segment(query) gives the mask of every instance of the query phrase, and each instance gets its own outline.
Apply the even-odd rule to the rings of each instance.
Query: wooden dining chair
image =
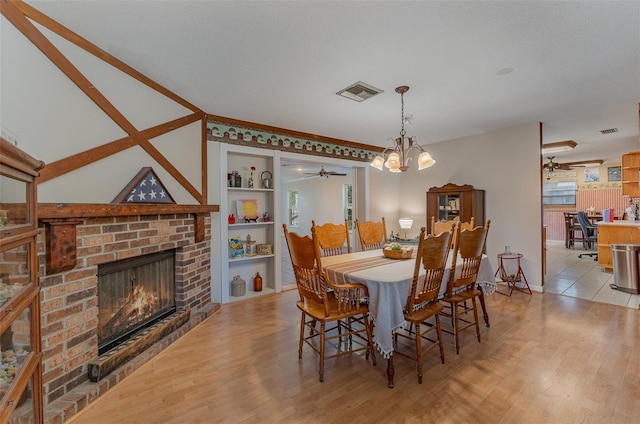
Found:
[[[322,257],[338,255],[351,252],[350,240],[348,228],[348,222],[345,218],[344,224],[337,225],[332,223],[328,223],[318,226],[313,219],[312,222],[312,228],[315,228],[315,232],[321,251],[321,255]],[[345,243],[346,245],[346,252],[345,249]]]
[[[372,325],[368,316],[368,306],[359,301],[369,296],[365,285],[357,284],[336,284],[329,280],[322,270],[318,243],[313,227],[311,236],[301,236],[288,230],[286,224],[282,224],[292,264],[299,296],[297,306],[301,313],[298,355],[302,359],[303,343],[308,344],[319,356],[319,381],[324,382],[324,363],[327,359],[366,350],[366,358],[371,357],[373,365],[377,365],[372,340]],[[334,348],[327,354],[327,344]],[[320,328],[316,328],[319,322]]]
[[[355,220],[362,250],[366,251],[378,249],[382,249],[383,246],[387,241],[385,218],[381,217],[381,222],[366,221],[361,223],[357,218]]]
[[[444,349],[441,330],[440,315],[444,307],[438,300],[439,293],[447,263],[456,223],[451,223],[448,231],[441,232],[437,235],[426,235],[426,229],[422,227],[417,250],[413,277],[410,290],[404,310],[404,320],[411,324],[408,330],[400,330],[395,333],[394,342],[394,355],[405,357],[415,362],[417,366],[418,383],[422,385],[422,374],[423,356],[439,345],[441,363],[445,363]],[[407,339],[414,343],[414,349],[411,350],[398,346],[398,338]],[[423,348],[422,341],[429,342],[428,347]],[[424,277],[420,277],[421,268],[425,271]],[[435,338],[430,334],[435,331]]]
[[[439,221],[436,220],[435,216],[431,216],[431,234],[434,235],[438,234],[441,232],[449,230],[452,224],[459,222],[461,226],[461,230],[468,229],[473,229],[475,226],[475,217],[471,217],[468,222],[458,221],[457,220]]]
[[[478,226],[471,230],[460,230],[460,225],[456,229],[453,242],[454,246],[449,278],[446,293],[442,300],[448,307],[440,314],[451,318],[452,329],[448,330],[444,326],[442,331],[454,335],[456,355],[459,353],[459,336],[460,332],[475,325],[477,339],[480,343],[480,334],[476,299],[482,294],[476,286],[476,282],[491,220],[487,220],[484,227]],[[473,315],[473,321],[468,318],[469,314]],[[470,301],[471,307],[467,302]]]
[[[469,221],[465,222],[457,220],[439,221],[436,220],[435,216],[431,216],[431,234],[436,235],[444,231],[448,231],[451,227],[452,224],[457,224],[460,226],[460,230],[473,229],[475,225],[475,217],[471,217]],[[454,241],[452,239],[451,247],[452,249],[454,245]],[[456,234],[454,231],[454,239]]]
[[[576,212],[564,212],[565,228],[565,248],[572,248],[575,246],[575,242],[582,242],[584,248],[586,249],[586,241],[583,236],[582,231],[580,224],[576,220]]]

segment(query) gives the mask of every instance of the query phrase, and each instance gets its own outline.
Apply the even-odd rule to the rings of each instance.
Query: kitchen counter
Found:
[[[613,226],[620,227],[624,226],[631,227],[640,227],[640,221],[615,220],[613,222],[609,222],[599,221],[595,223],[600,227],[601,226]]]
[[[602,267],[607,271],[611,272],[613,269],[613,262],[611,248],[611,244],[640,244],[640,221],[635,221],[617,220],[613,222],[597,222],[598,228],[598,265]]]

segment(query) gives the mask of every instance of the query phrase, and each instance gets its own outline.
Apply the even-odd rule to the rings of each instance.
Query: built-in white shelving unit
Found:
[[[279,180],[280,160],[279,151],[227,144],[220,144],[220,230],[220,265],[221,297],[223,303],[235,301],[269,293],[281,292],[281,276],[280,263],[277,259],[281,248],[280,238],[281,224],[279,220],[280,194],[277,189]],[[246,241],[248,234],[255,243],[251,244],[250,253],[245,243],[245,254],[233,256],[229,243],[229,237],[237,237]],[[258,217],[257,221],[245,222],[240,202],[255,202]],[[244,296],[232,296],[231,283],[233,278],[238,275],[247,282]],[[236,170],[241,176],[241,187],[231,187],[227,176]],[[262,291],[257,292],[253,291],[253,279],[257,272],[263,277]],[[270,188],[264,188],[261,179],[261,174],[268,170],[272,175]],[[271,244],[271,254],[257,254],[256,248],[258,244]],[[251,171],[251,167],[255,167],[253,174],[253,188],[247,186]],[[265,222],[262,217],[266,211],[270,214],[270,220]],[[229,223],[228,217],[233,214],[235,218],[235,223]]]

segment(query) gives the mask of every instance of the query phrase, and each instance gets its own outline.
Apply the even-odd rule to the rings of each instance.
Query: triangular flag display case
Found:
[[[146,203],[169,204],[174,204],[175,202],[151,167],[143,167],[131,181],[115,198],[111,203]]]

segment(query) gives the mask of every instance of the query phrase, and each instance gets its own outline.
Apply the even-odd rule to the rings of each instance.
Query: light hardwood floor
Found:
[[[414,364],[396,357],[395,389],[386,387],[385,360],[379,357],[377,368],[362,357],[354,355],[326,361],[324,384],[318,381],[318,360],[309,349],[305,349],[302,360],[297,357],[299,314],[295,306],[297,291],[287,291],[223,305],[222,309],[165,350],[71,420],[73,424],[120,423],[452,423],[638,423],[640,410],[640,310],[552,294],[513,294],[511,298],[497,294],[486,297],[492,327],[481,327],[482,342],[477,344],[472,330],[461,336],[461,355],[455,355],[451,336],[445,335],[446,364],[441,364],[437,355],[427,355],[422,386],[418,384]]]

